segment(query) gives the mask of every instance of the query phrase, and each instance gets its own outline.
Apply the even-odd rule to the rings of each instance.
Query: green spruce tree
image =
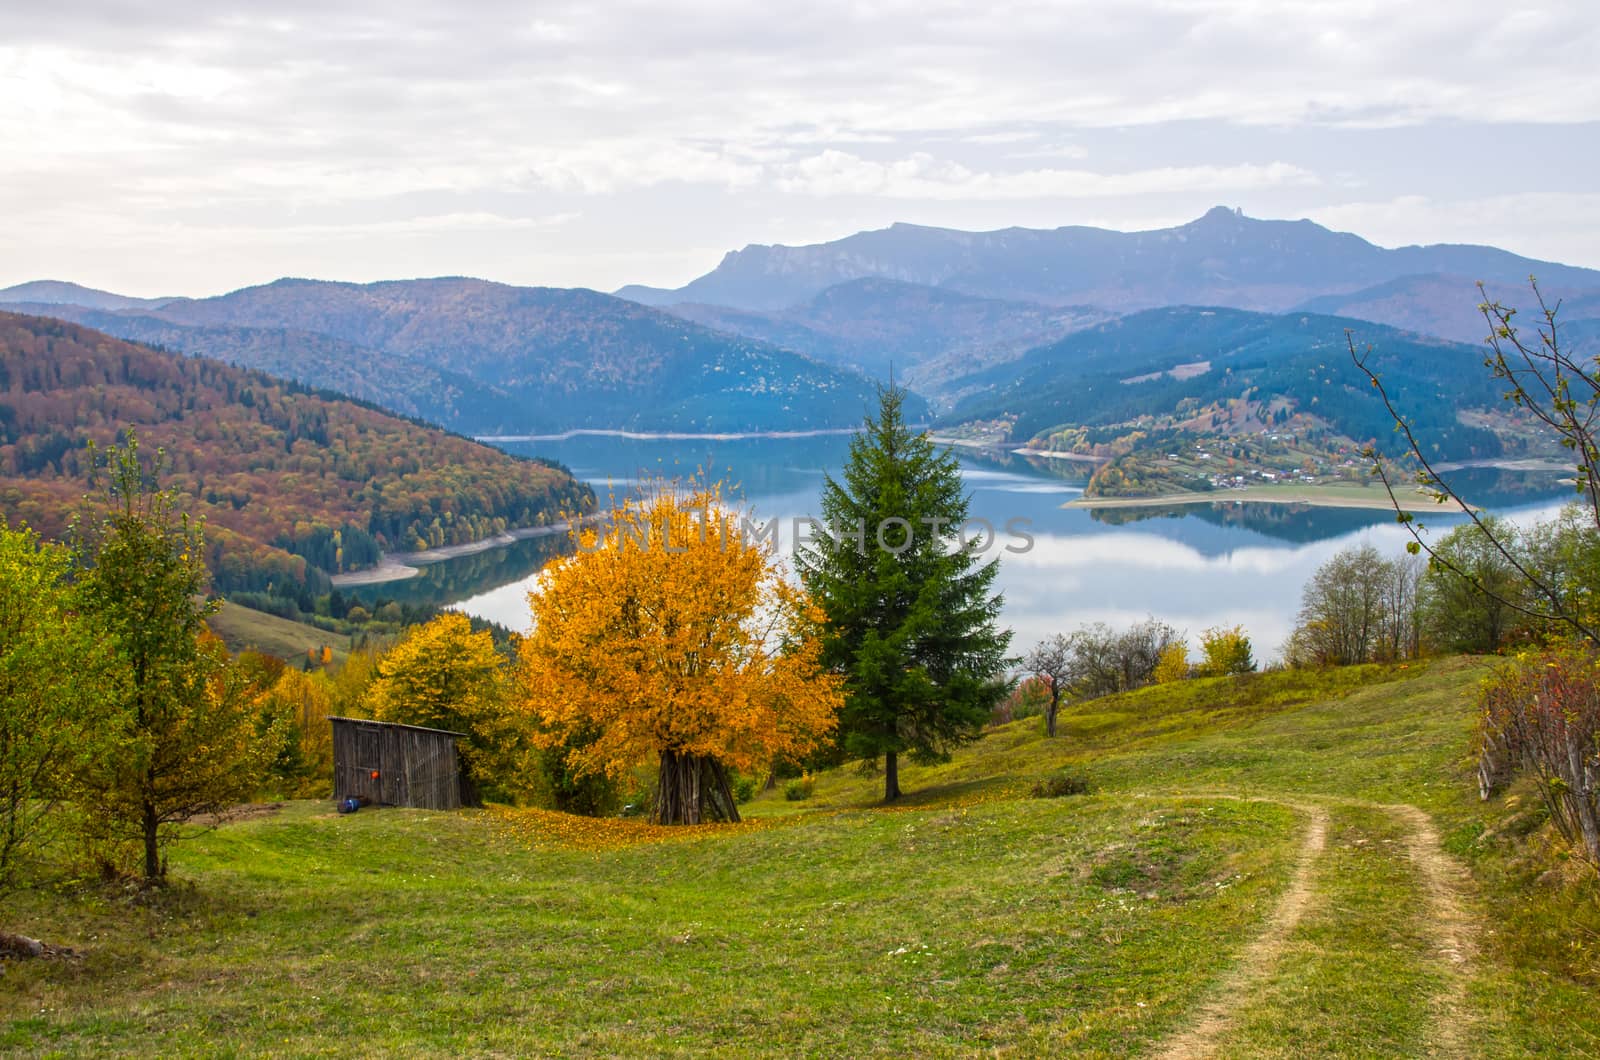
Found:
[[[922,763],[948,760],[951,749],[977,739],[1006,685],[1003,678],[1010,633],[995,626],[1002,600],[991,592],[999,559],[982,560],[980,539],[963,546],[957,536],[969,513],[956,458],[907,426],[903,413],[904,391],[891,385],[880,391],[879,413],[853,441],[841,482],[828,475],[820,501],[827,532],[796,548],[797,565],[806,588],[826,616],[824,663],[847,677],[847,699],[841,719],[842,745],[847,757],[884,760],[886,802],[900,798],[898,767],[901,754]]]

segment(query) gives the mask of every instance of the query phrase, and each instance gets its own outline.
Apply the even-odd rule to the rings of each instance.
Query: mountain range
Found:
[[[1080,226],[1043,230],[1012,228],[984,233],[900,224],[827,243],[798,247],[754,245],[729,253],[714,270],[676,290],[631,286],[616,293],[643,303],[666,306],[688,302],[764,311],[790,307],[836,284],[867,277],[886,278],[985,298],[1057,305],[1090,305],[1121,312],[1166,305],[1214,305],[1273,312],[1295,308],[1311,298],[1360,290],[1406,277],[1429,275],[1460,276],[1506,284],[1524,284],[1530,274],[1551,285],[1600,291],[1600,271],[1538,261],[1486,246],[1444,244],[1385,249],[1352,234],[1335,232],[1309,221],[1260,220],[1219,205],[1192,222],[1166,229],[1128,233]]]
[[[213,298],[160,300],[118,308],[103,291],[81,296],[95,305],[16,302],[18,288],[0,294],[14,309],[74,320],[122,337],[268,371],[312,385],[339,390],[468,434],[525,433],[581,428],[610,428],[717,431],[839,428],[858,424],[873,395],[870,381],[773,345],[711,329],[623,299],[583,289],[524,288],[469,279],[447,278],[357,285],[290,278]],[[37,285],[23,285],[20,297],[38,297]]]
[[[904,382],[945,406],[973,391],[974,374],[1118,315],[1175,305],[1338,316],[1464,343],[1480,344],[1489,331],[1479,310],[1481,280],[1490,298],[1525,307],[1532,301],[1527,279],[1536,275],[1546,296],[1562,299],[1561,320],[1569,324],[1600,318],[1600,271],[1538,261],[1485,246],[1441,245],[1387,249],[1307,221],[1258,220],[1219,206],[1192,222],[1169,229],[1127,233],[1082,227],[966,232],[901,224],[807,247],[753,246],[728,254],[715,270],[676,290],[627,286],[616,293],[713,327],[800,350],[820,360],[883,375],[890,360]]]
[[[166,298],[134,298],[65,281],[41,280],[28,282],[0,290],[0,304],[35,304],[47,306],[79,306],[92,309],[117,310],[153,307],[174,300]]]
[[[1176,306],[1285,315],[1285,325],[1265,327],[1285,359],[1301,356],[1302,319],[1343,321],[1331,328],[1385,326],[1383,346],[1436,349],[1419,335],[1478,346],[1486,333],[1477,281],[1529,319],[1527,277],[1536,275],[1575,341],[1600,348],[1600,271],[1528,259],[1490,246],[1440,245],[1387,249],[1307,221],[1259,220],[1222,206],[1189,223],[1162,230],[1126,233],[1086,227],[967,232],[902,224],[808,247],[752,246],[728,254],[715,270],[676,290],[626,286],[614,296],[581,289],[517,287],[458,277],[357,284],[288,279],[211,298],[136,299],[48,280],[0,291],[0,304],[81,322],[119,336],[236,363],[345,393],[470,434],[529,433],[588,427],[686,431],[793,430],[853,426],[872,399],[872,381],[894,374],[947,418],[953,408],[994,411],[993,395],[1040,379],[1039,364],[1063,365],[1099,339],[1070,340],[1087,331],[1123,336],[1129,350],[1166,351],[1176,364],[1216,359],[1207,327],[1186,332],[1147,310]],[[1110,390],[1118,407],[1154,388]]]
[[[1056,306],[977,297],[950,290],[873,277],[838,283],[787,309],[765,312],[688,302],[667,307],[674,314],[707,326],[780,345],[826,363],[883,378],[893,373],[910,388],[936,395],[947,381],[970,372],[977,366],[1002,363],[1078,329],[1105,320],[1113,314],[1091,306]]]

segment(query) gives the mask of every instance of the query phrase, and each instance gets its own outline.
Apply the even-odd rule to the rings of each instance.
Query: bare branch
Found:
[[[1538,610],[1495,592],[1432,547],[1422,533],[1424,529],[1402,505],[1395,493],[1383,459],[1374,446],[1365,453],[1373,462],[1374,474],[1380,479],[1401,523],[1415,543],[1436,566],[1464,579],[1477,590],[1505,605],[1532,618],[1564,624],[1591,642],[1600,643],[1600,636],[1593,627],[1565,607],[1559,593],[1526,567],[1471,506],[1435,470],[1415,436],[1408,421],[1395,407],[1380,378],[1367,364],[1367,358],[1357,351],[1352,334],[1347,330],[1347,342],[1353,363],[1366,376],[1405,439],[1408,447],[1423,469],[1422,480],[1440,502],[1451,501],[1460,509],[1525,582],[1550,603],[1550,611]],[[1525,402],[1531,402],[1524,387],[1512,377],[1512,384]],[[1496,346],[1496,359],[1502,366],[1507,363],[1502,351]],[[1515,348],[1527,357],[1529,351],[1520,343]],[[1501,337],[1514,332],[1507,325],[1501,332]],[[1508,310],[1500,319],[1509,320]]]

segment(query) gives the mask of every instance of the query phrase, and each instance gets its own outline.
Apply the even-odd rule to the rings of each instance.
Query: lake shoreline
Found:
[[[571,527],[568,521],[547,526],[515,528],[475,542],[404,553],[384,553],[376,566],[332,576],[330,580],[334,588],[357,588],[410,579],[420,574],[422,566],[447,560],[460,558],[508,546],[526,540],[568,533]]]
[[[1375,490],[1338,490],[1328,487],[1252,486],[1247,488],[1147,496],[1101,498],[1079,497],[1060,506],[1069,509],[1116,509],[1225,503],[1295,504],[1321,508],[1376,510],[1394,510],[1395,506],[1386,492]],[[1397,496],[1401,509],[1408,512],[1456,511],[1452,505],[1435,503],[1430,495],[1419,495],[1413,500],[1403,495]]]
[[[931,434],[928,439],[937,445],[987,452],[998,455],[1013,455],[1098,465],[1109,462],[1110,457],[1097,456],[1024,447],[1014,447],[1011,443],[999,440],[961,438]]]
[[[583,428],[550,434],[476,435],[473,440],[484,443],[509,442],[519,443],[568,441],[584,437],[602,437],[644,441],[731,441],[773,439],[799,439],[860,434],[861,427],[827,428],[791,431],[703,432],[657,432]]]

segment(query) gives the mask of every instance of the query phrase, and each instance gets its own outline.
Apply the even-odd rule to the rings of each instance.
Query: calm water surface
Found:
[[[1027,519],[1034,546],[1023,555],[1002,552],[998,585],[1004,596],[1003,621],[1014,631],[1013,650],[1019,653],[1043,637],[1094,620],[1119,625],[1153,615],[1189,633],[1192,642],[1209,626],[1243,624],[1262,659],[1273,657],[1293,626],[1303,584],[1317,566],[1346,545],[1368,540],[1385,554],[1400,555],[1406,536],[1391,514],[1375,511],[1306,508],[1229,502],[1175,509],[1127,509],[1097,513],[1060,507],[1080,494],[1085,476],[1079,467],[1012,456],[961,453],[962,472],[971,498],[971,513],[1002,529],[1009,519]],[[502,443],[507,450],[558,459],[593,486],[604,502],[608,492],[620,497],[642,480],[705,473],[724,482],[762,520],[781,518],[784,551],[791,547],[790,519],[820,514],[818,500],[825,472],[840,470],[850,443],[847,436],[780,439],[696,440],[582,436],[556,441]],[[419,578],[360,591],[367,599],[395,598],[450,605],[521,631],[529,626],[526,589],[539,567],[565,543],[546,539],[429,566]],[[1554,476],[1464,471],[1451,480],[1478,503],[1523,521],[1552,515],[1566,496]],[[1460,520],[1441,515],[1423,521],[1440,532]]]

